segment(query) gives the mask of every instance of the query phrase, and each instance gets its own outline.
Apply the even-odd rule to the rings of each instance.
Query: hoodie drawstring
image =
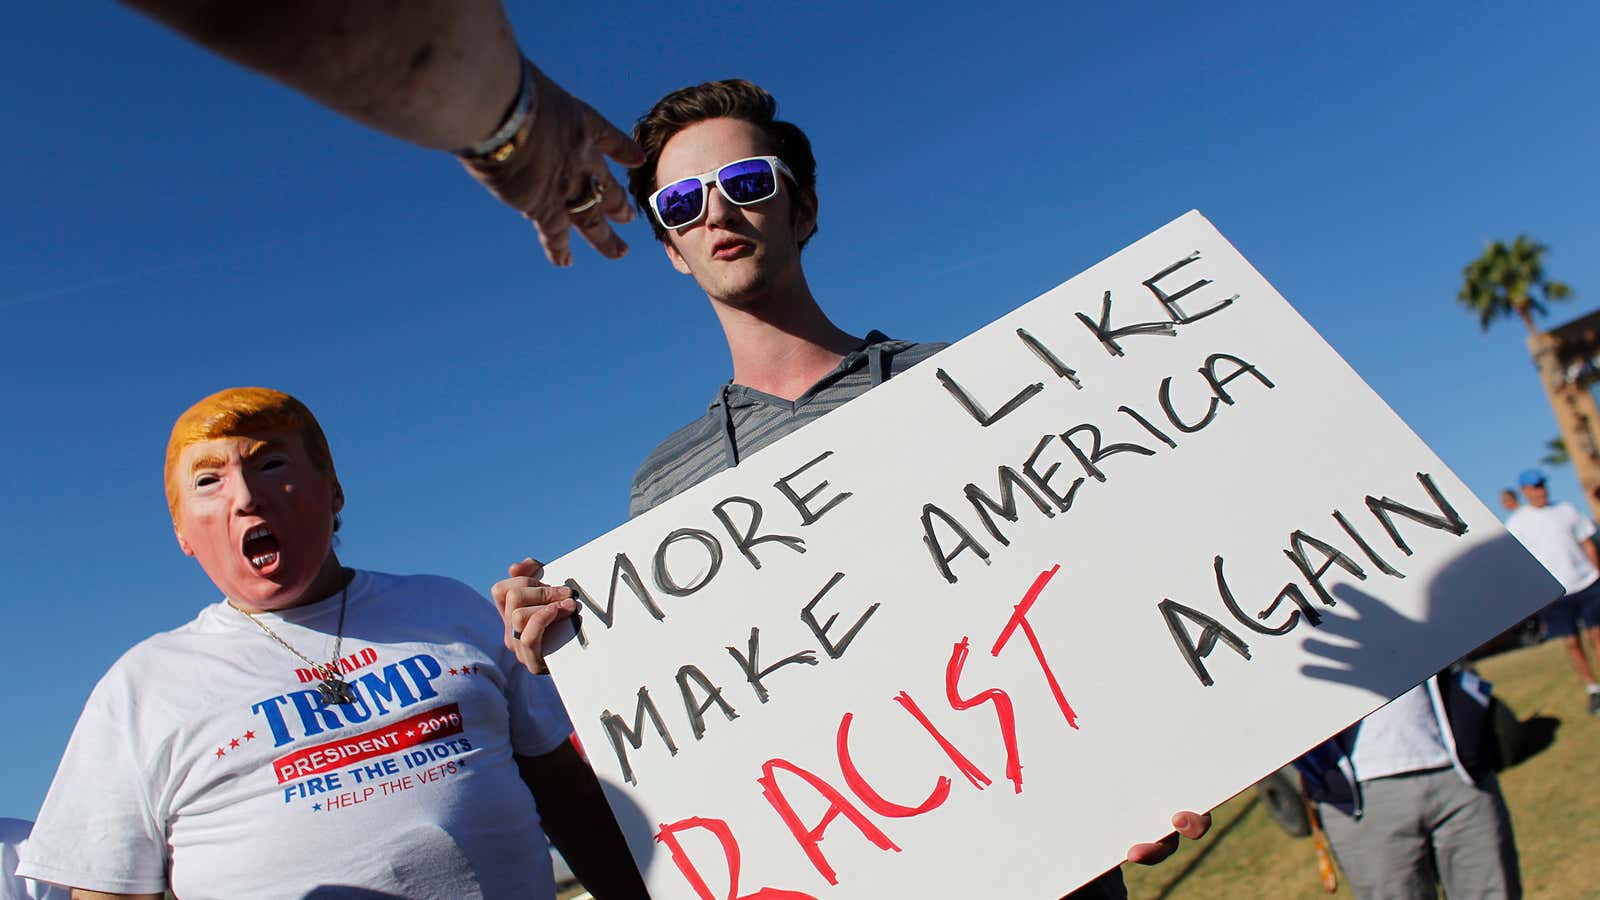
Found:
[[[723,416],[723,447],[726,465],[730,468],[738,467],[739,461],[734,426],[729,405],[729,394],[731,386],[730,382],[724,384],[721,390],[719,401]]]
[[[866,354],[868,359],[870,380],[873,386],[879,386],[887,380],[887,374],[885,364],[884,346],[880,343],[867,347]]]

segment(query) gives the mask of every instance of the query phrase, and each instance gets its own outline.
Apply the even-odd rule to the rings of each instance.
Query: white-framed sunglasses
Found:
[[[706,185],[714,183],[725,198],[736,206],[749,206],[772,198],[778,191],[778,174],[795,181],[793,173],[782,160],[775,156],[757,156],[732,161],[714,170],[678,180],[659,189],[650,196],[649,205],[661,225],[668,229],[682,228],[699,220],[706,210]]]

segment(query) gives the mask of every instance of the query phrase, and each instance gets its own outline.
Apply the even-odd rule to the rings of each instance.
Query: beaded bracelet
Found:
[[[533,101],[533,69],[526,57],[521,57],[521,81],[518,93],[505,119],[492,135],[475,145],[454,151],[456,155],[470,162],[503,162],[515,152],[531,113]]]

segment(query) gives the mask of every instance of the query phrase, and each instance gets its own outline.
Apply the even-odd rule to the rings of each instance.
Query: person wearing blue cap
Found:
[[[1590,656],[1600,657],[1600,557],[1592,539],[1597,532],[1594,523],[1566,502],[1551,504],[1544,474],[1537,468],[1521,471],[1518,482],[1527,504],[1516,510],[1506,521],[1506,527],[1562,584],[1566,594],[1546,607],[1540,614],[1548,637],[1563,639],[1575,671],[1587,686],[1589,715],[1600,715],[1600,688]],[[1583,638],[1588,635],[1588,654]]]

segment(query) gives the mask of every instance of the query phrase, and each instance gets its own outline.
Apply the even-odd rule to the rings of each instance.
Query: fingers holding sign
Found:
[[[627,252],[627,246],[611,225],[632,221],[634,214],[626,192],[607,166],[607,158],[627,167],[643,163],[643,152],[630,138],[584,102],[571,95],[526,61],[529,104],[526,118],[508,142],[488,154],[461,158],[468,172],[502,202],[518,210],[533,223],[548,260],[559,267],[571,265],[570,229],[574,229],[604,257],[617,260]]]
[[[577,611],[577,602],[570,587],[550,586],[540,580],[543,574],[543,565],[530,557],[508,566],[508,577],[497,582],[491,587],[491,597],[505,624],[504,645],[515,652],[519,661],[534,674],[548,673],[541,647],[544,633],[552,625]]]
[[[1157,842],[1137,844],[1130,848],[1127,854],[1127,861],[1143,865],[1155,865],[1165,860],[1178,849],[1180,836],[1196,841],[1207,833],[1211,825],[1212,818],[1209,813],[1202,814],[1189,811],[1182,811],[1173,815],[1171,821],[1176,831]]]

